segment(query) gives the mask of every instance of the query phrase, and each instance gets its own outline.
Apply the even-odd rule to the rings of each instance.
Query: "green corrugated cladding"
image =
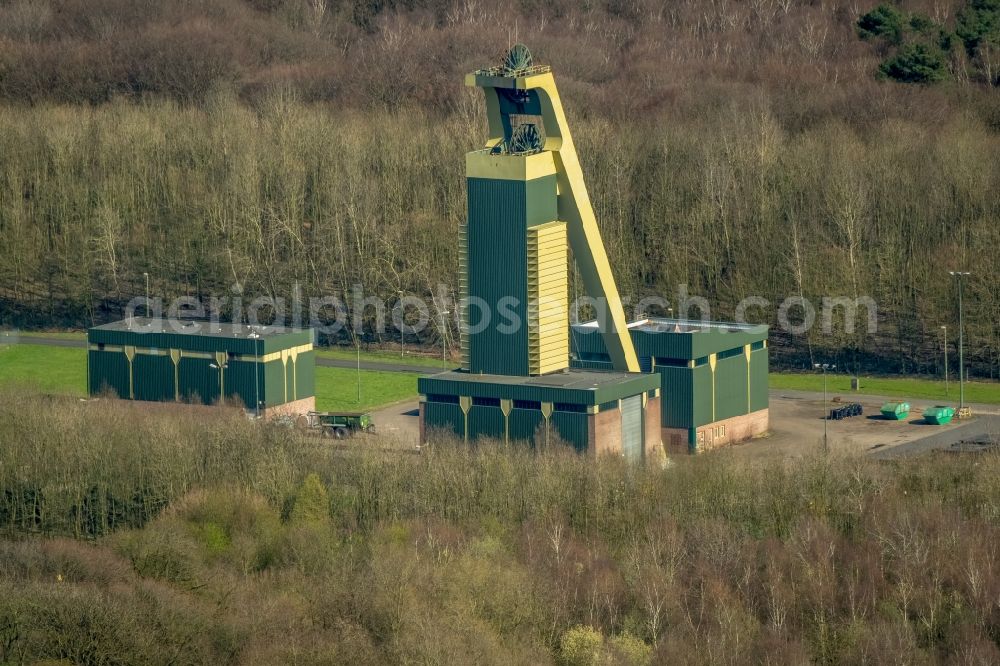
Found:
[[[708,423],[768,408],[768,348],[751,349],[748,402],[747,360],[741,349],[744,345],[758,343],[767,339],[767,327],[759,326],[749,330],[732,333],[717,331],[704,331],[696,333],[659,333],[631,330],[638,356],[685,361],[704,359],[711,354],[740,349],[740,354],[717,360],[715,376],[715,411],[713,416],[712,373],[708,363],[695,367],[656,365],[655,370],[661,381],[661,420],[663,427],[680,428],[696,428]],[[607,352],[600,334],[573,331],[573,352],[601,355]],[[573,367],[607,367],[601,360],[573,361]]]
[[[210,404],[218,401],[220,394],[219,370],[209,367],[213,361],[208,359],[192,358],[180,358],[178,365],[178,375],[180,395],[180,400],[184,402]],[[173,384],[173,377],[162,377],[163,382],[169,381]]]
[[[769,360],[769,348],[751,351],[751,387],[750,404],[751,412],[769,408],[769,387],[768,382]]]
[[[693,373],[687,368],[661,366],[654,371],[661,377],[661,422],[663,427],[684,428],[689,427],[694,419],[693,412],[694,408]],[[671,391],[668,399],[665,387],[669,386]]]
[[[589,427],[588,415],[584,413],[553,412],[549,420],[550,434],[558,437],[578,450],[587,450]],[[508,424],[509,441],[528,441],[540,446],[544,443],[544,418],[539,410],[514,409],[510,412]],[[465,433],[465,418],[458,404],[427,402],[423,405],[425,426],[429,429],[442,429],[462,438]],[[468,432],[470,441],[480,437],[502,439],[504,432],[504,417],[499,407],[472,405],[468,415]]]
[[[120,397],[128,399],[129,395],[129,372],[128,361],[123,353],[111,353],[96,351],[90,351],[88,355],[88,372],[89,394],[96,395],[109,391]]]
[[[692,421],[686,425],[696,427],[713,421],[712,412],[712,375],[710,366],[708,364],[691,369],[691,381]],[[672,395],[662,391],[661,396],[666,395],[666,399],[670,400]]]
[[[265,364],[263,369],[265,396],[263,399],[267,405],[275,405],[282,404],[288,401],[285,397],[285,370],[282,364],[278,361],[273,361]]]
[[[469,307],[470,322],[474,329],[484,315],[490,317],[489,324],[469,336],[470,370],[475,373],[517,375],[528,375],[527,280],[527,228],[556,220],[558,216],[556,175],[526,181],[474,178],[467,178],[468,217],[467,236],[468,296],[485,300],[488,312],[481,312],[474,304]]]
[[[741,353],[740,355],[718,360],[715,375],[715,420],[721,420],[749,413],[748,390],[748,379],[747,362],[745,356]]]
[[[265,407],[278,405],[315,395],[315,352],[298,353],[293,372],[291,358],[285,368],[279,359],[258,365],[254,360],[232,358],[227,361],[223,376],[227,400],[236,399],[249,409],[253,408],[258,398]],[[180,396],[175,396],[175,378],[173,362],[166,351],[157,354],[137,353],[133,360],[133,385],[136,400],[171,401],[177,399],[184,402],[211,404],[218,402],[220,397],[220,372],[211,366],[213,359],[182,357],[179,362],[176,375]],[[98,394],[107,388],[122,398],[129,398],[129,366],[124,353],[120,351],[89,351],[88,363],[90,394]]]
[[[464,437],[464,416],[458,404],[434,403],[424,403],[424,410],[425,428],[430,429],[435,428],[448,431],[460,438]]]
[[[194,333],[174,333],[168,328],[162,332],[124,331],[98,327],[88,330],[88,341],[92,344],[127,345],[164,350],[173,349],[181,349],[198,352],[210,352],[221,351],[244,355],[264,355],[298,346],[312,343],[312,332],[308,329],[264,336],[256,339],[242,337],[232,338]]]
[[[433,375],[418,378],[418,392],[422,395],[439,394],[448,395],[546,402],[561,402],[589,406],[627,397],[658,388],[660,384],[659,378],[652,374],[636,374],[625,382],[604,384],[594,389],[576,389],[553,386],[528,385],[440,379]]]
[[[156,401],[174,400],[173,362],[167,354],[153,355],[136,355],[133,361],[133,378],[135,399],[139,400]]]
[[[579,451],[586,451],[588,444],[588,433],[589,429],[588,418],[586,414],[563,412],[553,412],[550,418],[550,423],[555,429],[561,439]]]
[[[499,439],[503,440],[505,419],[500,407],[495,407],[474,405],[469,409],[468,418],[469,439],[474,440],[481,437]]]
[[[629,330],[638,356],[690,360],[699,358],[767,339],[767,326],[755,326],[749,329],[733,332],[711,329],[694,333],[653,332],[634,328]],[[575,327],[571,331],[571,352],[606,354],[606,348],[602,337],[595,328],[587,333]]]
[[[509,439],[514,440],[533,441],[538,428],[544,424],[544,419],[540,410],[526,409],[515,409],[511,410],[509,417]]]
[[[224,375],[225,389],[228,400],[238,399],[246,409],[253,409],[258,397],[264,405],[268,404],[268,396],[264,381],[264,370],[257,368],[257,364],[252,361],[228,360]],[[277,360],[270,363],[280,364]]]
[[[311,351],[304,353],[300,353],[297,358],[297,399],[301,399],[315,395],[315,352]]]

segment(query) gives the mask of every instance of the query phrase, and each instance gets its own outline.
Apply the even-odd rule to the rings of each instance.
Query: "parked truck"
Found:
[[[359,412],[308,412],[305,417],[305,426],[307,430],[324,437],[329,437],[337,439],[345,439],[359,433],[374,433],[375,426],[369,413]]]

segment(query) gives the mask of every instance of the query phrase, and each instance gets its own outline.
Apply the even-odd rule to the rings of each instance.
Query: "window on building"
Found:
[[[474,406],[495,407],[500,407],[500,398],[474,397],[472,403]]]
[[[515,409],[540,410],[541,408],[541,404],[539,401],[521,400],[514,400],[513,405]]]

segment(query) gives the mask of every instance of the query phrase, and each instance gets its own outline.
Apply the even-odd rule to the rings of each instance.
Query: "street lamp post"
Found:
[[[971,275],[969,271],[949,271],[949,274],[957,278],[958,282],[959,310],[959,373],[960,395],[960,415],[964,410],[965,406],[964,399],[964,379],[965,375],[964,360],[964,336],[963,291],[963,277]]]
[[[948,349],[947,326],[945,325],[940,326],[943,332],[943,349],[944,371],[944,376],[946,392],[947,397],[949,394],[949,382],[948,359]]]
[[[145,280],[145,309],[147,318],[150,318],[150,302],[149,300],[150,296],[149,279],[149,275],[147,271],[143,273]]]
[[[447,310],[441,310],[441,324],[442,346],[442,357],[444,365],[447,366],[447,348],[446,319],[451,313]]]
[[[208,365],[212,368],[219,370],[220,399],[220,402],[224,404],[225,403],[224,386],[224,370],[229,366],[226,364],[219,365],[213,362]]]
[[[827,371],[836,369],[836,365],[832,365],[824,363],[822,364],[816,363],[813,368],[822,370],[823,378],[824,406],[824,431],[823,436],[824,448],[824,452],[828,453],[829,449],[828,442],[828,423],[829,417],[827,383]]]
[[[261,403],[260,398],[259,387],[260,375],[259,377],[260,357],[259,348],[256,341],[260,336],[251,326],[251,332],[248,337],[255,340],[254,344],[255,356],[255,400],[256,404],[255,413],[256,418],[260,418],[260,409]]]
[[[403,298],[403,292],[401,289],[398,293],[399,297],[400,319],[400,353],[401,359],[404,358],[404,342],[405,320],[405,312],[402,300]]]

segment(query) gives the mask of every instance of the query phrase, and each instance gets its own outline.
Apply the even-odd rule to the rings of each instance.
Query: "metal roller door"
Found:
[[[621,400],[622,446],[622,452],[627,461],[640,461],[642,457],[642,435],[643,431],[642,422],[642,395],[626,398]]]

